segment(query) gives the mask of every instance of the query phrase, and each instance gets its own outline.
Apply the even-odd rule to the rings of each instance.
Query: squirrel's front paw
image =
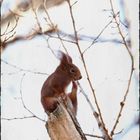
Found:
[[[62,97],[60,96],[57,98],[58,104],[61,104],[63,101]]]
[[[58,101],[61,103],[62,103],[67,99],[67,95],[66,94],[62,94],[58,97]]]

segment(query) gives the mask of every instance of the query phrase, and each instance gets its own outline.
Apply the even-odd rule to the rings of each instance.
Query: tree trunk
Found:
[[[76,118],[73,114],[68,106],[66,108],[66,105],[62,104],[60,104],[56,110],[52,113],[49,114],[48,120],[46,124],[46,127],[49,135],[51,139],[52,140],[87,140],[79,125],[79,123],[78,123]]]

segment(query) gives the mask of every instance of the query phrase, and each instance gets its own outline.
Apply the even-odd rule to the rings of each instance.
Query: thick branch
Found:
[[[66,109],[63,104],[60,104],[57,108],[53,113],[50,113],[48,120],[46,124],[46,127],[49,135],[51,139],[52,140],[86,140],[86,138],[82,132],[78,130],[80,130],[80,128],[77,128],[75,124],[76,123],[74,120],[73,121],[74,115],[72,119],[72,115],[71,117],[72,114],[68,114],[71,113],[67,110]],[[76,121],[76,118],[75,119]]]

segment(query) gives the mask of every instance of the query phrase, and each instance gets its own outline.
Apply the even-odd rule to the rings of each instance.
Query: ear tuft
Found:
[[[54,52],[54,53],[58,60],[59,59],[61,62],[62,63],[72,63],[72,58],[68,55],[59,50],[55,51]]]
[[[55,50],[57,51],[54,51],[54,53],[57,59],[62,60],[62,59],[64,55],[65,54],[61,51],[59,50]]]

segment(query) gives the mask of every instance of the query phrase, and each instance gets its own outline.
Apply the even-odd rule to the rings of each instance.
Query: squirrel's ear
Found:
[[[68,55],[59,50],[58,52],[57,50],[56,56],[61,62],[62,63],[72,63],[72,58]]]
[[[57,59],[62,60],[63,56],[63,52],[59,50],[58,50],[54,51],[54,52]]]
[[[72,59],[68,54],[64,54],[66,58],[68,63],[72,63]]]

